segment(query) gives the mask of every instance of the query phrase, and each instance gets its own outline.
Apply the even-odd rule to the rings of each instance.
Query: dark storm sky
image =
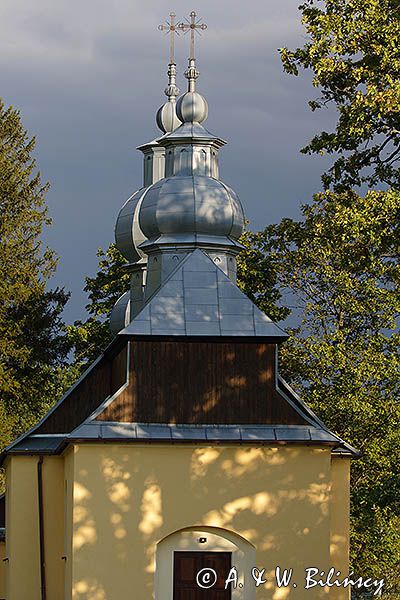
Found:
[[[197,88],[207,97],[210,109],[206,127],[230,142],[222,151],[221,178],[234,187],[241,199],[252,229],[259,229],[286,216],[298,217],[300,203],[308,201],[320,187],[320,175],[327,163],[322,158],[302,156],[298,150],[316,132],[330,127],[332,116],[327,112],[311,113],[306,101],[315,95],[309,74],[296,78],[283,73],[277,48],[301,46],[306,39],[297,8],[298,0],[250,0],[246,2],[222,0],[201,0],[195,5],[179,0],[169,3],[157,0],[4,0],[0,6],[0,51],[1,95],[5,102],[20,108],[25,126],[37,139],[37,161],[43,177],[52,184],[47,199],[54,224],[45,232],[45,240],[60,256],[59,268],[51,284],[64,286],[73,293],[65,314],[68,321],[83,317],[86,297],[82,291],[85,275],[94,274],[97,266],[96,250],[112,242],[115,219],[124,201],[142,182],[141,154],[134,148],[158,135],[154,119],[157,108],[166,100],[163,93],[168,55],[168,39],[156,28],[173,10],[180,20],[194,8],[209,26],[197,43],[198,66],[201,73]],[[178,85],[185,89],[184,71],[188,52],[188,36],[177,39]]]

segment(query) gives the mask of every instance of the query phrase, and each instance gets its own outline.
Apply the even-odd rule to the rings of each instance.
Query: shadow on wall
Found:
[[[156,543],[172,532],[190,526],[218,527],[237,533],[256,547],[259,564],[264,563],[271,575],[277,564],[302,570],[309,559],[325,564],[329,559],[329,498],[330,492],[329,451],[306,448],[207,448],[152,446],[143,447],[97,446],[78,447],[76,455],[74,530],[74,578],[73,587],[75,600],[108,600],[135,590],[135,598],[152,598],[154,584]],[[287,595],[279,598],[292,597],[288,588]]]

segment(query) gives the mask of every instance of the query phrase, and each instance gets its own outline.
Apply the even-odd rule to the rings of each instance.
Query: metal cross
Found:
[[[195,34],[196,32],[201,35],[199,30],[203,30],[207,29],[207,25],[201,22],[201,18],[196,21],[196,12],[192,11],[190,14],[191,19],[190,21],[186,18],[187,23],[180,23],[176,26],[186,34],[189,30],[191,32],[190,59],[195,59]]]
[[[167,31],[167,35],[169,32],[170,38],[170,64],[175,64],[174,53],[174,48],[175,34],[179,35],[177,28],[174,21],[176,14],[172,12],[170,15],[170,22],[166,21],[166,24],[162,24],[157,27],[161,31]]]

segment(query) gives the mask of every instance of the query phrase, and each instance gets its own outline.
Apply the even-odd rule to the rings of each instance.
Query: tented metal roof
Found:
[[[287,334],[262,312],[256,306],[202,250],[196,249],[183,260],[153,295],[143,309],[118,335],[224,336],[268,337],[280,342],[288,338]]]

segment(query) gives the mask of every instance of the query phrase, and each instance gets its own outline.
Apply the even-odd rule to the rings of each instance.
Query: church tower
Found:
[[[144,185],[128,199],[119,212],[115,230],[116,244],[126,259],[131,278],[130,289],[117,301],[110,320],[115,339],[40,423],[6,449],[1,458],[7,474],[5,541],[0,547],[6,560],[0,570],[7,600],[113,600],[130,597],[136,600],[208,600],[349,599],[349,591],[338,587],[304,590],[305,569],[348,571],[349,516],[349,459],[356,453],[348,444],[326,428],[278,373],[278,348],[288,335],[255,305],[236,285],[236,261],[245,220],[242,205],[235,191],[219,177],[219,152],[226,142],[205,128],[209,105],[197,88],[198,73],[194,51],[195,28],[205,28],[193,12],[187,22],[176,25],[172,14],[167,30],[190,30],[191,40],[186,92],[179,97],[172,40],[166,102],[156,114],[162,136],[139,147],[144,160]],[[291,582],[280,587],[276,579],[276,568],[293,569]],[[263,584],[256,585],[254,568],[264,570]]]

